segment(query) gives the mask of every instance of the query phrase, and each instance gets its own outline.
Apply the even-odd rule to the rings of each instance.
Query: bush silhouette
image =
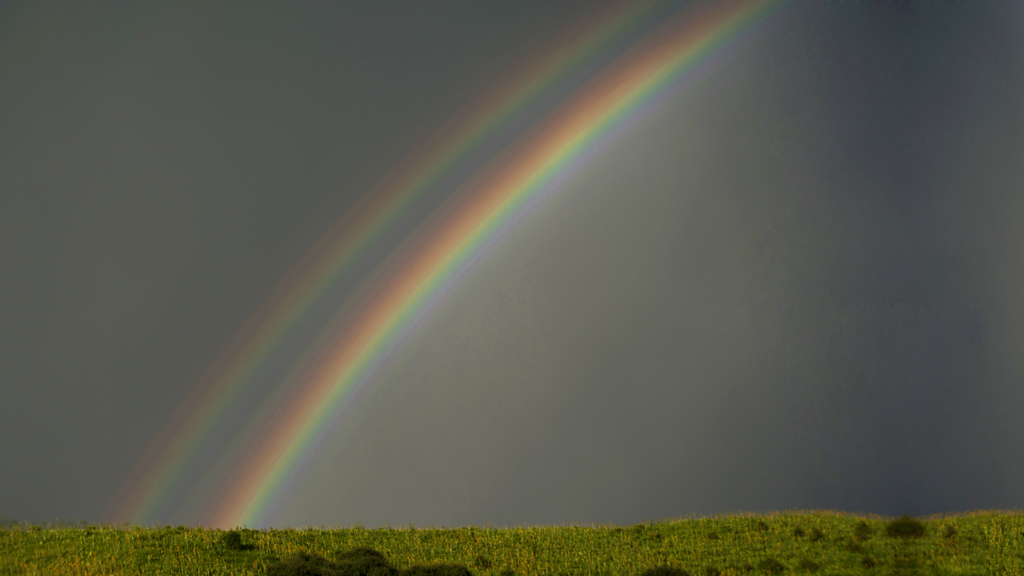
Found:
[[[473,576],[467,567],[453,564],[415,565],[401,572],[390,565],[382,553],[370,547],[360,547],[348,551],[336,553],[334,561],[318,556],[302,553],[287,556],[267,568],[266,576]],[[513,576],[509,570],[501,576]]]
[[[228,550],[243,551],[250,551],[255,549],[255,546],[250,544],[242,544],[241,535],[238,531],[232,530],[226,533],[222,536],[221,541]]]
[[[888,536],[892,538],[918,538],[924,535],[925,527],[921,522],[907,515],[905,515],[889,523],[886,529]]]
[[[336,553],[337,571],[338,576],[394,576],[398,575],[398,570],[392,567],[382,553],[372,548],[366,547],[359,547],[348,551]]]
[[[811,541],[816,542],[824,538],[824,533],[818,528],[814,528],[811,533],[810,538]]]
[[[276,563],[267,567],[266,576],[339,576],[338,565],[325,558],[304,553],[285,556]]]

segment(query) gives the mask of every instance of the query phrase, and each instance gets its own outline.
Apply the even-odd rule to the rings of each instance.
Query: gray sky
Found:
[[[1018,353],[1024,341],[1024,160],[1024,9],[1016,2],[807,2],[797,2],[742,50],[672,96],[607,148],[478,263],[359,393],[274,510],[268,525],[561,525],[575,522],[625,524],[691,515],[819,508],[897,516],[1024,508],[1024,362]],[[96,522],[167,419],[285,273],[385,175],[511,69],[596,9],[595,2],[373,2],[358,3],[182,2],[0,3],[0,447],[0,519]],[[205,488],[200,481],[155,520],[164,524],[197,524]]]

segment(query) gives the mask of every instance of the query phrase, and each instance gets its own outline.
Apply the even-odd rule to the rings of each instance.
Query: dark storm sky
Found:
[[[273,525],[551,525],[585,522],[625,524],[687,515],[819,508],[897,516],[1024,507],[1024,359],[1024,258],[1024,7],[1014,2],[806,2],[797,2],[760,37],[701,81],[678,92],[613,144],[481,262],[374,378],[274,512]],[[96,521],[175,407],[291,266],[386,174],[514,66],[600,6],[587,2],[373,2],[355,3],[183,2],[0,3],[0,517],[29,521]],[[161,522],[192,524],[200,497]]]

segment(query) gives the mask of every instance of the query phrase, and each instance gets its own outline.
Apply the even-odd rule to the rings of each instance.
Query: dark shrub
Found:
[[[719,539],[719,535],[715,532],[712,532],[708,533],[707,538],[710,540],[715,540]]]
[[[267,567],[266,576],[337,576],[342,574],[336,570],[336,565],[325,558],[304,553],[285,556],[276,563]]]
[[[957,532],[954,526],[948,524],[944,529],[943,534],[944,538],[950,539],[956,536]]]
[[[721,572],[718,568],[712,566],[708,566],[705,570],[705,576],[720,576]]]
[[[761,521],[759,521],[756,526],[758,531],[761,532],[766,531],[768,530],[768,526],[765,522]]]
[[[793,531],[794,538],[795,537],[800,538],[804,536],[805,532],[802,527],[797,526]]]
[[[335,558],[340,562],[348,562],[362,564],[389,565],[386,558],[382,553],[370,547],[359,547],[346,551],[339,551],[335,553]]]
[[[357,548],[350,551],[336,553],[337,561],[332,561],[322,557],[303,553],[287,556],[267,568],[266,576],[396,576],[398,571],[388,564],[383,554],[371,548]]]
[[[810,541],[817,542],[823,538],[824,538],[824,534],[819,528],[814,528],[811,533],[810,537]]]
[[[370,547],[361,547],[351,550],[337,553],[335,562],[322,557],[303,553],[284,557],[278,562],[268,567],[266,576],[473,576],[466,566],[449,564],[427,565],[415,565],[401,572],[390,565],[382,553]],[[504,571],[501,576],[513,576],[511,571]]]
[[[255,549],[255,546],[251,544],[243,544],[240,532],[233,530],[225,533],[221,538],[221,542],[228,550],[241,551],[250,551]]]
[[[475,559],[475,566],[482,568],[487,569],[491,568],[493,564],[490,560],[486,558],[479,554]]]
[[[873,558],[869,556],[864,556],[861,561],[861,566],[866,569],[870,569],[874,568],[876,564]]]
[[[918,538],[924,535],[925,527],[921,522],[907,515],[905,515],[889,523],[886,529],[888,536],[892,538]]]
[[[372,548],[366,547],[359,547],[346,552],[336,552],[337,574],[341,576],[396,576],[399,571],[390,565],[382,553]]]

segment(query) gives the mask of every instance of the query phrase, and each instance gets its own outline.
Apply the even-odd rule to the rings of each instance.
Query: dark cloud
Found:
[[[468,274],[359,394],[274,512],[274,525],[629,523],[694,514],[817,507],[898,516],[1021,506],[1019,473],[1022,343],[1020,150],[1024,144],[1019,7],[1010,3],[823,3],[797,3],[763,37],[647,116],[527,219]],[[95,520],[185,394],[292,265],[378,181],[506,71],[596,8],[589,3],[281,3],[107,3],[90,6],[23,3],[0,7],[0,391],[0,516],[31,520]],[[181,509],[162,521],[189,524],[203,499],[182,494]]]

